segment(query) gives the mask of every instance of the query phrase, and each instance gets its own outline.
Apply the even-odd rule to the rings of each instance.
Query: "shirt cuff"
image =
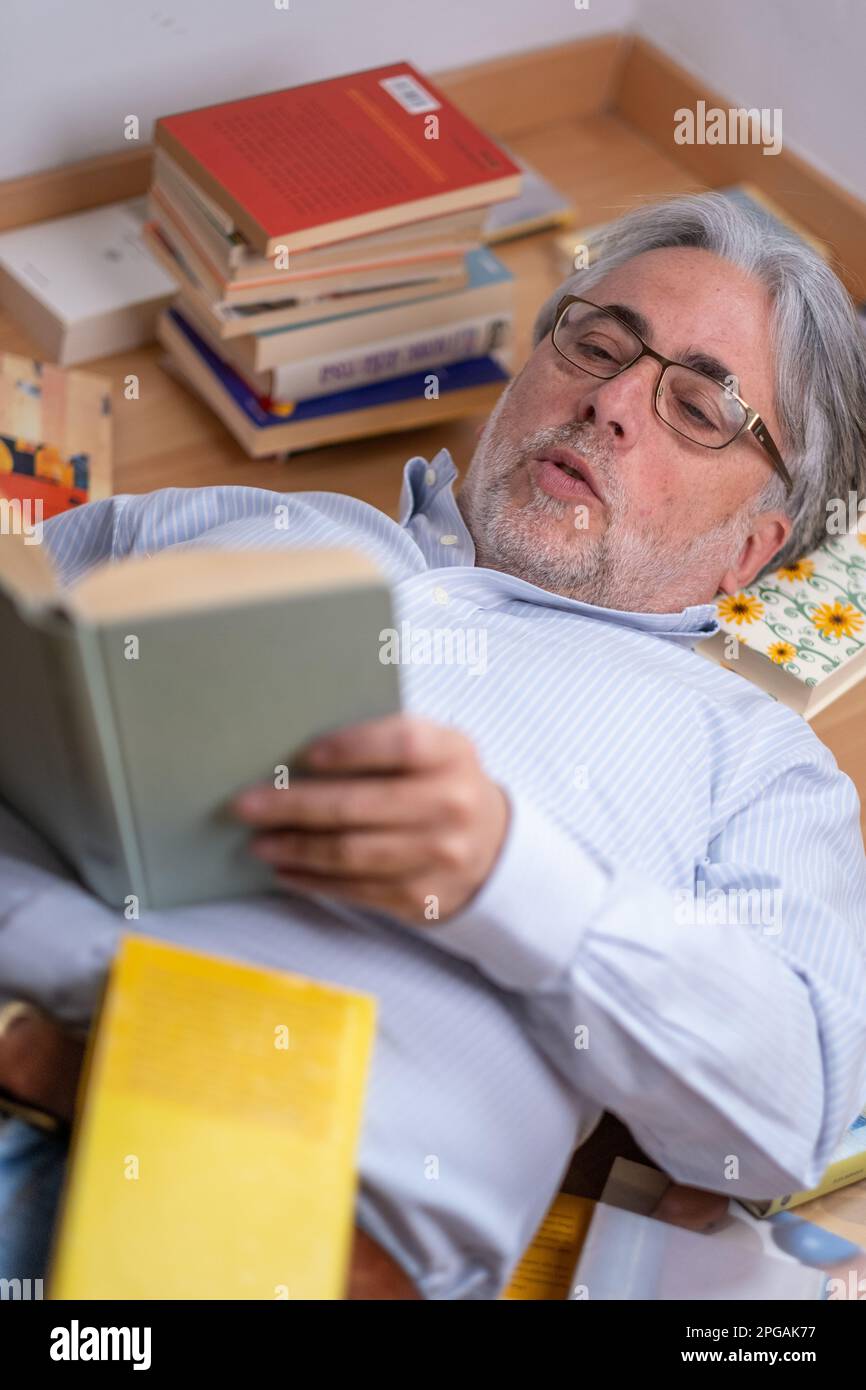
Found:
[[[0,978],[3,996],[33,1002],[58,1021],[75,1026],[86,1025],[96,1012],[122,929],[122,919],[101,903],[88,902],[86,891],[62,881],[29,896],[25,902],[0,918]],[[85,912],[77,915],[78,898],[84,903]]]
[[[569,836],[525,798],[510,795],[510,820],[504,845],[489,877],[467,906],[444,923],[424,928],[433,943],[472,963],[496,984],[521,993],[538,989],[557,979],[571,963],[587,925],[600,908],[610,880],[598,863]]]

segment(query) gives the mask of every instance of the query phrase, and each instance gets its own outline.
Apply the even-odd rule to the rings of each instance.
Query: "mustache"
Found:
[[[512,473],[524,468],[535,457],[554,447],[569,448],[584,456],[589,464],[597,471],[600,482],[615,489],[616,479],[613,447],[600,434],[595,426],[579,424],[571,424],[562,426],[555,426],[534,432],[521,441],[515,455]]]

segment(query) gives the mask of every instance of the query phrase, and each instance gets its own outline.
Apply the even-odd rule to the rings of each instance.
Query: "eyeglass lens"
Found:
[[[658,413],[673,429],[693,441],[712,447],[719,447],[731,441],[741,428],[746,417],[745,409],[724,384],[688,367],[675,365],[666,367],[657,400]],[[636,360],[642,350],[642,343],[621,320],[602,309],[574,302],[564,312],[554,332],[554,345],[571,363],[599,378],[613,377]]]

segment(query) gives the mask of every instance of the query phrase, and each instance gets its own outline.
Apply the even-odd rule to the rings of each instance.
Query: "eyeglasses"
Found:
[[[673,361],[650,348],[619,316],[578,296],[566,295],[559,302],[551,338],[554,347],[567,361],[596,378],[608,379],[618,375],[646,355],[662,366],[652,398],[655,414],[674,431],[694,443],[712,449],[725,448],[745,432],[752,434],[767,454],[790,494],[794,483],[762,418],[729,386],[704,372]]]

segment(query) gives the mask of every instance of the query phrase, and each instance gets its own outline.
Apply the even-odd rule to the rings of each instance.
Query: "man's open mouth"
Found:
[[[569,450],[554,448],[537,455],[531,464],[533,480],[541,490],[562,500],[579,501],[603,500],[590,469],[581,456]]]

